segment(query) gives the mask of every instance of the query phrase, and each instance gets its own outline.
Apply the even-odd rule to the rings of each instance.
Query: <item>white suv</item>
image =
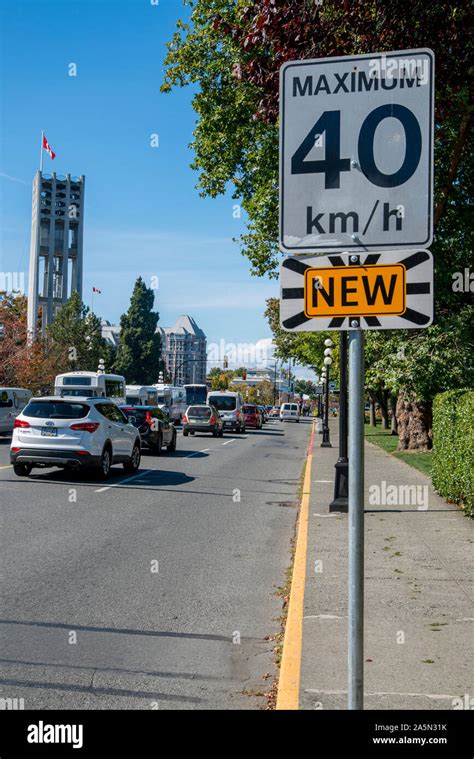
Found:
[[[282,403],[280,410],[280,421],[293,420],[299,423],[299,409],[298,404],[294,403]]]
[[[33,467],[94,468],[101,479],[108,478],[112,464],[122,463],[125,470],[132,473],[138,470],[141,456],[140,437],[136,428],[113,402],[106,398],[47,397],[32,399],[15,420],[10,452],[10,461],[17,476],[29,476]]]

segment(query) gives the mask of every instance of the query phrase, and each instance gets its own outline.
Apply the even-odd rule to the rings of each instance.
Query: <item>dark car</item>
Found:
[[[264,405],[259,405],[259,408],[261,412],[262,418],[262,422],[264,423],[268,421],[268,416],[267,407]]]
[[[212,433],[214,437],[222,437],[224,424],[219,412],[214,406],[207,404],[198,404],[189,406],[182,420],[183,430],[183,435],[186,436],[189,434],[193,435],[197,432],[205,432]]]
[[[168,451],[172,452],[176,450],[177,432],[167,413],[163,409],[153,406],[120,406],[122,411],[139,431],[142,444],[146,445],[149,449],[158,456],[161,452],[164,445]]]
[[[261,429],[263,422],[262,413],[260,407],[256,405],[252,404],[246,404],[241,408],[244,414],[246,426],[257,429]]]

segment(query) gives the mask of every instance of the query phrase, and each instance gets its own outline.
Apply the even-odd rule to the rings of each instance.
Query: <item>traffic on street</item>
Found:
[[[270,753],[296,711],[318,754],[474,759],[467,713],[474,709],[473,629],[474,403],[473,111],[471,9],[465,2],[437,0],[179,0],[69,0],[4,0],[0,3],[3,147],[0,169],[0,501],[2,556],[0,699],[0,759],[77,751],[101,757],[159,751],[171,711],[198,729],[178,731],[196,751],[228,747],[205,730],[205,712],[227,712],[233,736],[251,710]],[[237,732],[246,752],[253,743],[244,729]]]
[[[296,426],[271,420],[261,429],[217,437],[199,432],[185,438],[178,427],[176,451],[158,457],[144,447],[139,471],[131,475],[114,465],[105,484],[85,471],[35,468],[29,477],[17,477],[9,463],[10,438],[0,436],[0,496],[3,506],[2,532],[5,578],[2,620],[2,683],[11,698],[23,697],[31,708],[141,708],[253,708],[264,705],[269,682],[275,677],[274,641],[281,628],[281,601],[278,594],[290,562],[290,545],[295,526],[300,478],[310,436],[311,420]]]

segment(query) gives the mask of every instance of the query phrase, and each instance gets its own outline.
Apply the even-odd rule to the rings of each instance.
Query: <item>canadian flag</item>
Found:
[[[45,135],[43,133],[43,147],[51,158],[53,161],[54,159],[56,154],[54,153],[49,144]]]
[[[92,288],[92,292],[95,293],[101,294],[101,291],[95,287],[93,286]]]

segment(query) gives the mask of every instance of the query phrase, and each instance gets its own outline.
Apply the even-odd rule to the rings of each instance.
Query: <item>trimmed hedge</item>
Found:
[[[433,446],[432,481],[436,490],[444,497],[463,506],[467,514],[472,516],[474,512],[474,486],[473,482],[474,464],[474,391],[466,389],[447,391],[436,396],[433,403]]]

